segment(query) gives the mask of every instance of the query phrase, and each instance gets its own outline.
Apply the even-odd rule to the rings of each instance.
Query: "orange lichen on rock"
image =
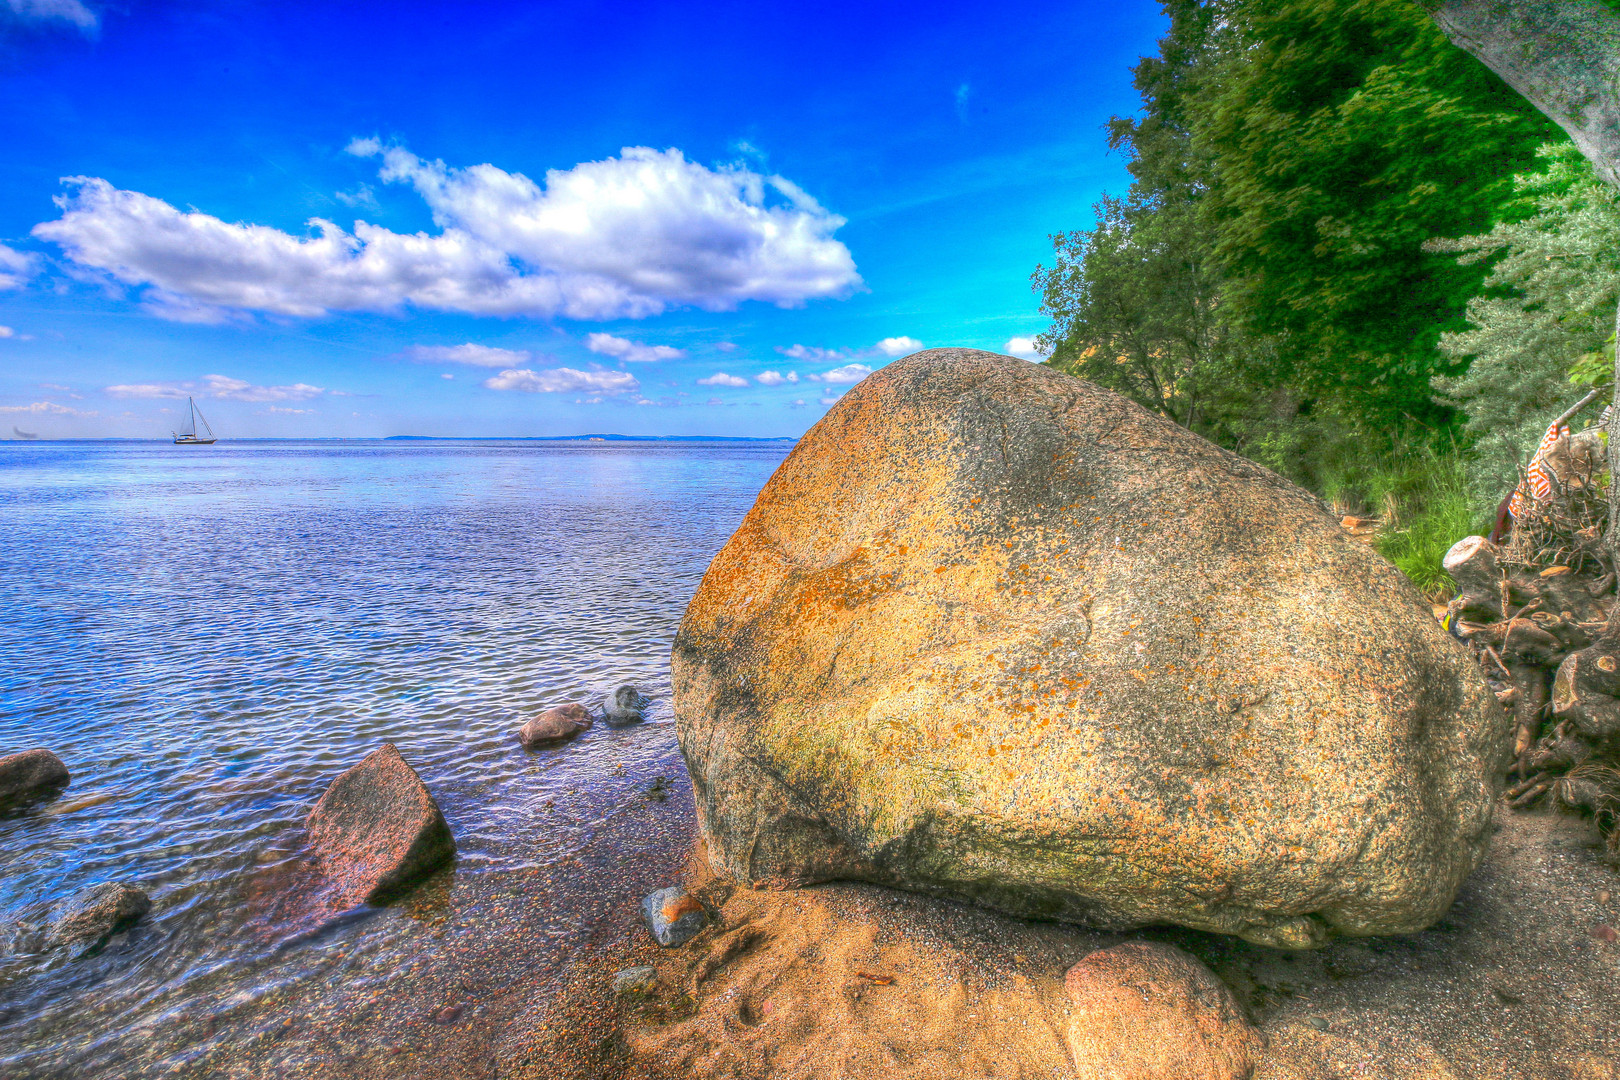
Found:
[[[1287,947],[1314,946],[1331,934],[1407,933],[1439,918],[1483,852],[1508,735],[1500,710],[1465,651],[1442,631],[1401,574],[1344,532],[1318,499],[1112,393],[1037,365],[967,350],[931,350],[890,365],[851,390],[796,446],[704,577],[678,633],[672,659],[678,731],[698,797],[700,824],[719,864],[738,881],[860,879],[959,896],[1020,914],[1121,928],[1167,921]]]

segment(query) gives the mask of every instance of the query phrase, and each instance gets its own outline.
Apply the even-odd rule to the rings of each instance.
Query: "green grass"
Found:
[[[1464,454],[1456,449],[1436,450],[1425,448],[1379,458],[1365,465],[1351,487],[1347,484],[1336,493],[1343,502],[1348,495],[1385,520],[1373,544],[1378,552],[1395,564],[1424,595],[1435,601],[1443,601],[1455,592],[1455,585],[1441,567],[1445,552],[1462,537],[1488,531],[1489,523],[1468,498],[1467,465]]]

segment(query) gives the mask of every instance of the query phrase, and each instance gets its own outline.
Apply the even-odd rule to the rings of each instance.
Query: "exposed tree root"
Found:
[[[1561,447],[1550,496],[1544,500],[1526,500],[1509,541],[1499,546],[1481,537],[1467,537],[1448,552],[1444,566],[1461,589],[1446,609],[1445,626],[1471,644],[1501,705],[1512,714],[1514,757],[1505,794],[1509,807],[1524,810],[1545,800],[1559,809],[1589,817],[1601,831],[1612,860],[1620,864],[1620,606],[1616,602],[1616,569],[1604,542],[1607,500],[1592,475],[1601,465],[1601,455],[1578,444],[1571,450]]]

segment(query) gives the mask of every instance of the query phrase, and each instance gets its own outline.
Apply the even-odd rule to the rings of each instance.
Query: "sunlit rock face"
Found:
[[[916,354],[865,379],[797,444],[703,578],[673,645],[675,712],[711,858],[736,879],[762,885],[860,879],[964,898],[1021,915],[1121,928],[1167,921],[1285,947],[1309,947],[1331,936],[1412,932],[1438,919],[1485,850],[1496,780],[1509,752],[1507,722],[1466,651],[1442,631],[1417,593],[1395,569],[1345,533],[1317,499],[1281,478],[1099,387],[1011,357],[948,348]]]

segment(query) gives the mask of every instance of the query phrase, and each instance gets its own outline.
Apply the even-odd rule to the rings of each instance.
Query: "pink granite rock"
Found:
[[[1073,1005],[1067,1038],[1078,1080],[1247,1080],[1263,1041],[1243,1014],[1230,990],[1196,958],[1171,946],[1148,942],[1130,942],[1091,953],[1070,969],[1064,982]]]
[[[571,738],[591,727],[593,722],[590,712],[583,704],[571,703],[546,710],[530,720],[519,729],[518,736],[525,747],[532,748]]]
[[[348,905],[374,902],[428,874],[453,857],[455,849],[449,826],[431,794],[393,744],[387,744],[333,780],[306,820],[319,871],[335,885],[338,902]]]

